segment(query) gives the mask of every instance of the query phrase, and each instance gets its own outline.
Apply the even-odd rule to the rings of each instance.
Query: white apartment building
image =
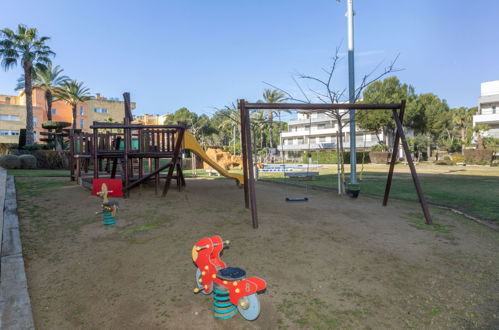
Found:
[[[473,125],[486,124],[490,126],[490,130],[486,132],[486,135],[496,138],[499,138],[499,80],[498,80],[481,83],[481,91],[480,96],[478,99],[478,111],[477,115],[473,116]]]
[[[300,159],[303,152],[308,150],[313,151],[332,150],[336,149],[338,129],[336,120],[332,117],[325,113],[313,112],[302,112],[298,111],[296,120],[292,120],[288,122],[288,131],[280,134],[281,145],[278,146],[278,152],[284,151],[284,159]],[[379,141],[375,134],[371,132],[366,132],[359,129],[356,134],[356,145],[359,150],[377,145]],[[343,142],[345,151],[350,149],[350,134],[349,125],[343,128]],[[383,134],[380,134],[378,139],[383,140]],[[346,113],[345,117],[349,116]]]

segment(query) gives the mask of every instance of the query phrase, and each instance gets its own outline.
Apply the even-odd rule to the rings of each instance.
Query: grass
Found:
[[[431,203],[454,208],[478,217],[495,221],[499,221],[499,170],[488,167],[484,173],[471,170],[469,172],[477,175],[466,175],[461,168],[459,172],[437,167],[433,170],[429,168],[419,170],[419,177],[426,199]],[[337,186],[337,176],[334,168],[320,169],[320,175],[311,180],[294,181],[289,178],[284,178],[282,173],[261,173],[260,178],[266,178],[285,183],[295,183],[328,188],[336,190]],[[363,173],[363,179],[361,183],[361,193],[383,197],[386,181],[387,166],[380,166],[375,171],[371,167],[368,171]],[[418,201],[413,181],[410,173],[395,173],[391,188],[390,197],[401,200]],[[348,173],[344,179],[349,180]]]
[[[7,174],[19,177],[69,177],[71,171],[67,170],[47,170],[25,169],[12,169],[7,171]]]

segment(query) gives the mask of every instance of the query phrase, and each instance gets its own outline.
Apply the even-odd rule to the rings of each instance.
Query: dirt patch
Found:
[[[154,196],[153,187],[133,190],[129,199],[119,199],[118,226],[112,229],[103,228],[99,214],[100,201],[86,190],[60,178],[17,178],[20,218],[27,273],[36,326],[40,329],[304,329],[356,328],[494,328],[499,323],[499,234],[445,210],[431,209],[437,226],[430,229],[423,225],[421,211],[417,203],[391,201],[388,207],[382,207],[380,199],[363,196],[356,201],[328,192],[310,191],[308,203],[285,203],[284,189],[294,196],[303,196],[303,189],[265,183],[256,184],[261,229],[251,230],[250,213],[244,209],[243,192],[228,179],[188,180],[185,192],[170,191],[166,199]],[[230,320],[215,320],[212,315],[213,297],[193,293],[195,268],[190,256],[192,245],[202,237],[216,234],[234,243],[221,257],[228,265],[245,268],[249,276],[259,276],[267,281],[267,291],[259,296],[262,312],[257,321],[249,322],[237,316]]]

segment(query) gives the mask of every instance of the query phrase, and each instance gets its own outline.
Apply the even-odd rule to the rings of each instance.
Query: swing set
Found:
[[[249,114],[253,110],[287,110],[292,109],[299,110],[303,112],[312,112],[338,110],[349,110],[368,111],[391,110],[394,121],[396,125],[396,131],[393,149],[390,162],[382,205],[386,206],[388,201],[399,144],[401,144],[411,172],[412,177],[421,207],[425,218],[426,224],[431,225],[432,221],[427,202],[423,193],[421,186],[408,145],[402,125],[405,109],[405,99],[401,103],[383,104],[319,104],[305,103],[301,104],[287,103],[249,103],[242,99],[238,101],[241,124],[241,142],[243,161],[243,168],[245,207],[251,210],[253,228],[258,228],[258,218],[255,187],[254,170],[254,164],[252,155],[251,134],[250,127],[251,123]],[[308,196],[300,197],[290,197],[287,193],[285,200],[289,202],[300,201],[308,201]],[[310,158],[307,165],[307,172],[309,174]],[[309,151],[307,156],[310,156],[310,138],[309,141]],[[311,132],[311,126],[309,124],[309,137]],[[281,152],[283,151],[282,142],[281,144]],[[310,124],[311,124],[311,116],[309,114]],[[283,154],[283,165],[285,169]],[[306,189],[308,194],[308,183]]]

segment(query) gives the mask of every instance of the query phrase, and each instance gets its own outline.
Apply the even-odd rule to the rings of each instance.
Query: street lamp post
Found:
[[[349,103],[355,103],[355,87],[354,64],[354,29],[353,18],[354,14],[353,7],[353,0],[347,0],[347,12],[348,36],[348,58],[349,80]],[[351,109],[349,114],[350,140],[350,183],[355,184],[357,183],[356,170],[356,139],[355,110]]]

